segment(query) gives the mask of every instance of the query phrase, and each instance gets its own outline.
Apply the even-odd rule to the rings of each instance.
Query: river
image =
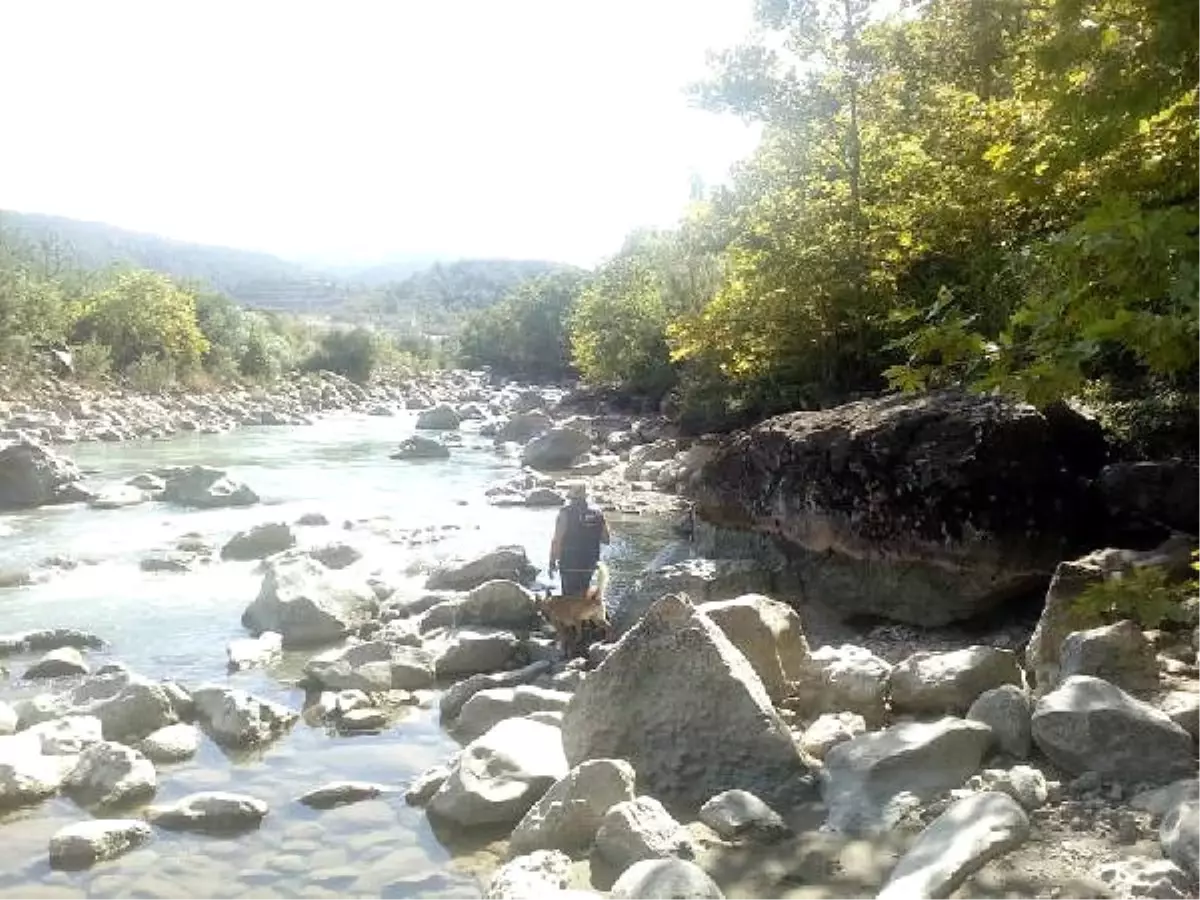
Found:
[[[518,460],[468,431],[446,461],[397,462],[387,454],[415,429],[415,414],[403,413],[393,418],[343,414],[303,427],[248,428],[217,435],[189,435],[168,440],[76,445],[65,450],[95,483],[116,482],[157,467],[181,464],[216,465],[249,484],[263,499],[258,506],[228,510],[186,510],[154,502],[114,511],[68,506],[0,516],[0,570],[32,566],[54,556],[71,562],[30,586],[0,589],[0,632],[64,625],[94,631],[110,643],[107,649],[86,654],[93,669],[109,661],[122,661],[140,674],[193,687],[213,680],[301,708],[304,692],[290,685],[311,653],[290,653],[273,668],[226,675],[225,645],[245,633],[238,620],[262,581],[255,562],[214,562],[187,572],[142,572],[139,561],[193,531],[217,547],[239,530],[266,521],[294,522],[304,513],[321,512],[330,525],[295,528],[302,547],[341,540],[364,551],[363,568],[380,571],[402,591],[418,591],[427,568],[439,558],[488,550],[500,544],[523,544],[536,565],[545,565],[554,511],[489,506],[483,497],[486,486],[519,470]],[[65,797],[0,815],[0,897],[345,897],[481,897],[481,874],[496,863],[486,844],[438,838],[422,810],[406,806],[402,790],[415,775],[447,758],[459,745],[439,728],[435,703],[412,708],[380,734],[346,737],[300,722],[280,740],[254,753],[231,754],[206,739],[194,760],[159,767],[158,803],[200,790],[242,791],[267,801],[271,810],[259,830],[230,839],[156,830],[151,842],[123,857],[78,873],[53,872],[47,864],[47,843],[57,829],[90,815]],[[616,516],[609,556],[616,596],[671,541],[667,522]],[[377,781],[400,789],[376,799],[322,812],[295,802],[304,791],[339,778]],[[5,659],[12,680],[0,683],[0,698],[9,700],[48,689],[18,679],[35,656]],[[417,528],[423,544],[392,540]]]

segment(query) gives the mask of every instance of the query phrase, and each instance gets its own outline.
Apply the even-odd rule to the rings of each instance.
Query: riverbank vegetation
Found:
[[[570,334],[571,362],[588,381],[634,392],[678,393],[684,409],[706,421],[828,404],[886,389],[918,390],[950,384],[1005,391],[1043,407],[1064,398],[1084,398],[1113,411],[1130,434],[1149,401],[1168,420],[1197,406],[1197,6],[1181,0],[930,0],[883,19],[882,4],[859,0],[765,0],[758,5],[759,40],[717,57],[710,79],[693,90],[700,104],[763,123],[762,145],[738,169],[731,185],[698,198],[675,231],[635,235],[581,287],[565,314],[561,295],[546,298]],[[472,361],[510,364],[505,340],[467,346]],[[560,335],[546,334],[543,351],[523,349],[525,358],[558,358]]]
[[[93,271],[79,266],[69,248],[52,240],[35,242],[0,226],[0,353],[9,379],[44,370],[48,348],[70,348],[75,375],[84,381],[99,382],[116,377],[141,390],[159,390],[173,385],[193,389],[239,381],[269,381],[291,370],[327,369],[364,382],[377,368],[421,369],[443,363],[442,353],[432,340],[420,336],[396,334],[365,327],[334,327],[322,321],[285,313],[247,309],[205,285],[147,269],[117,264]]]

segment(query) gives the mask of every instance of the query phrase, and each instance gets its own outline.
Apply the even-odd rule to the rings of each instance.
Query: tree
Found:
[[[459,335],[459,357],[468,366],[491,366],[503,374],[520,375],[536,379],[553,379],[563,377],[571,372],[568,318],[581,288],[582,276],[574,271],[539,276],[520,284],[495,305],[468,315]]]
[[[211,345],[198,325],[194,296],[165,276],[148,270],[118,271],[105,288],[85,302],[75,333],[76,340],[95,340],[110,347],[114,366],[121,370],[146,357],[156,357],[173,366],[180,373],[196,369]]]

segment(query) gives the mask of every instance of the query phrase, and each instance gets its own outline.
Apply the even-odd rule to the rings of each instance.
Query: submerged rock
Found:
[[[49,863],[52,868],[69,870],[86,868],[98,862],[115,858],[134,849],[150,840],[152,832],[150,826],[143,821],[135,819],[97,819],[84,821],[63,827],[52,836],[49,847]]]
[[[318,809],[327,809],[375,798],[387,791],[383,785],[368,782],[354,781],[341,781],[328,784],[308,792],[301,796],[298,801],[303,805]]]
[[[173,804],[152,806],[146,809],[146,817],[152,824],[166,829],[216,833],[236,832],[257,828],[268,812],[267,803],[247,795],[224,792],[199,792],[185,796]]]

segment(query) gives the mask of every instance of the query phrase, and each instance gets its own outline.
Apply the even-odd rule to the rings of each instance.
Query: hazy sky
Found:
[[[183,239],[265,250],[281,254],[367,260],[391,253],[424,252],[552,258],[587,264],[614,251],[629,228],[675,222],[686,201],[693,171],[714,182],[753,147],[753,134],[736,119],[690,109],[681,88],[705,71],[705,49],[736,42],[750,26],[750,0],[401,0],[95,2],[9,0],[0,4],[0,81],[5,87],[5,137],[0,143],[0,207],[97,220]]]

